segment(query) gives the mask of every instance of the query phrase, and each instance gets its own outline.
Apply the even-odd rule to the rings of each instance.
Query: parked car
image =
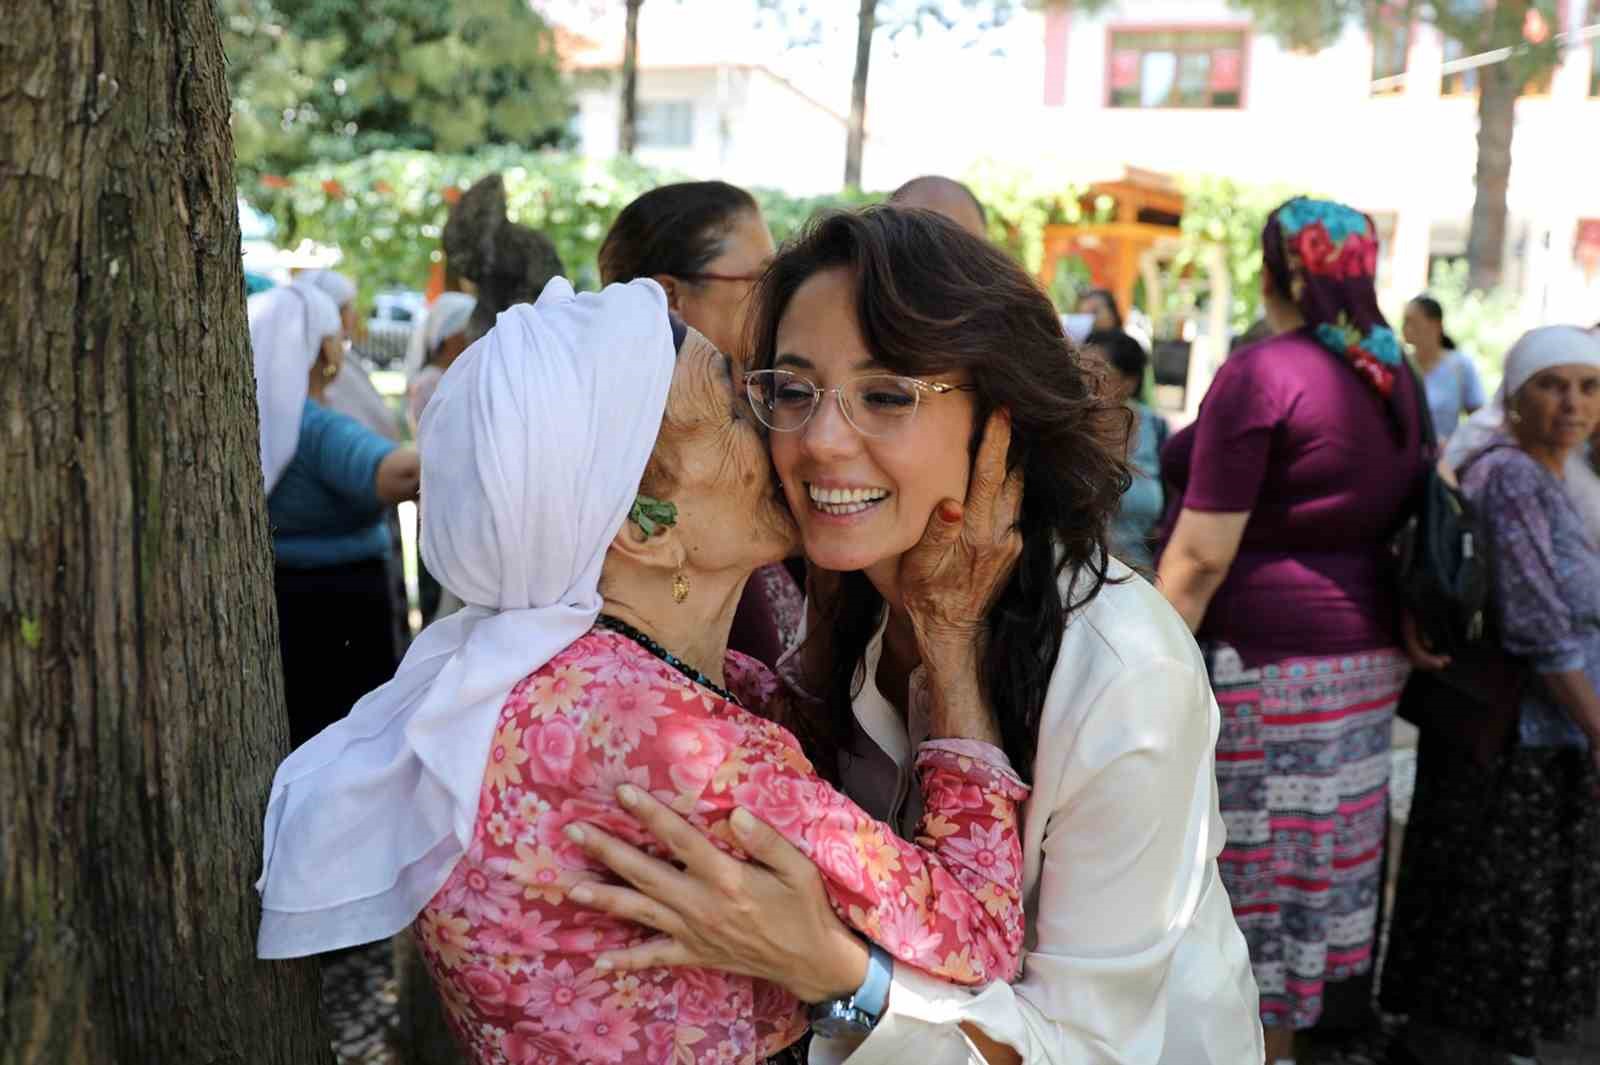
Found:
[[[376,365],[383,368],[398,367],[403,364],[409,340],[414,329],[420,324],[425,312],[426,302],[423,292],[407,289],[385,289],[374,295],[372,311],[367,323],[367,339],[362,346],[366,355]]]

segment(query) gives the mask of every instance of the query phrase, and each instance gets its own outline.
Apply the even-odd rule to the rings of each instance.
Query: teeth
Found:
[[[841,489],[827,489],[808,484],[808,491],[813,502],[821,504],[843,505],[873,502],[884,498],[889,494],[886,490],[879,488]]]

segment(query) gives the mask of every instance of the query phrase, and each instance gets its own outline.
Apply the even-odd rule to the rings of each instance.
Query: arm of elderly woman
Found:
[[[1225,579],[1236,555],[1251,515],[1250,511],[1213,513],[1186,508],[1181,511],[1170,540],[1162,553],[1158,570],[1158,586],[1192,631],[1198,631],[1210,602]]]
[[[416,449],[402,446],[392,451],[380,462],[375,475],[375,491],[379,499],[386,504],[395,504],[416,497],[420,484],[420,461]]]

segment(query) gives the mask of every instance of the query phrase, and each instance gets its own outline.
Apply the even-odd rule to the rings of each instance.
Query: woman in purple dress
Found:
[[[1593,1015],[1600,982],[1600,734],[1600,553],[1568,491],[1569,461],[1600,423],[1600,339],[1574,326],[1550,326],[1527,333],[1509,352],[1501,395],[1503,429],[1462,461],[1457,471],[1464,494],[1474,504],[1490,543],[1502,646],[1532,667],[1502,751],[1480,751],[1443,724],[1475,713],[1465,698],[1443,684],[1431,684],[1420,742],[1416,791],[1405,839],[1383,990],[1385,1008],[1411,1017],[1404,1046],[1427,1053],[1462,1035],[1518,1059],[1533,1060],[1537,1039],[1567,1039],[1580,1018]]]
[[[1391,719],[1409,667],[1396,633],[1396,609],[1384,576],[1383,550],[1424,469],[1415,382],[1376,303],[1373,277],[1378,243],[1370,218],[1341,204],[1296,197],[1274,211],[1263,230],[1263,301],[1274,336],[1234,353],[1218,373],[1193,426],[1175,435],[1163,450],[1162,467],[1171,503],[1158,571],[1161,588],[1202,641],[1222,715],[1216,768],[1228,842],[1218,862],[1239,924],[1250,946],[1270,1061],[1292,1060],[1294,1031],[1315,1025],[1323,1011],[1326,985],[1371,972],[1386,828]]]

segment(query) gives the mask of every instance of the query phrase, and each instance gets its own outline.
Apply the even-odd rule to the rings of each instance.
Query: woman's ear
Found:
[[[678,279],[668,274],[657,274],[651,276],[662,288],[667,298],[669,310],[681,314],[680,295],[680,285]]]
[[[681,568],[686,558],[686,552],[681,538],[673,527],[658,525],[648,535],[639,524],[630,518],[624,522],[612,542],[608,554],[637,567],[674,573]]]

